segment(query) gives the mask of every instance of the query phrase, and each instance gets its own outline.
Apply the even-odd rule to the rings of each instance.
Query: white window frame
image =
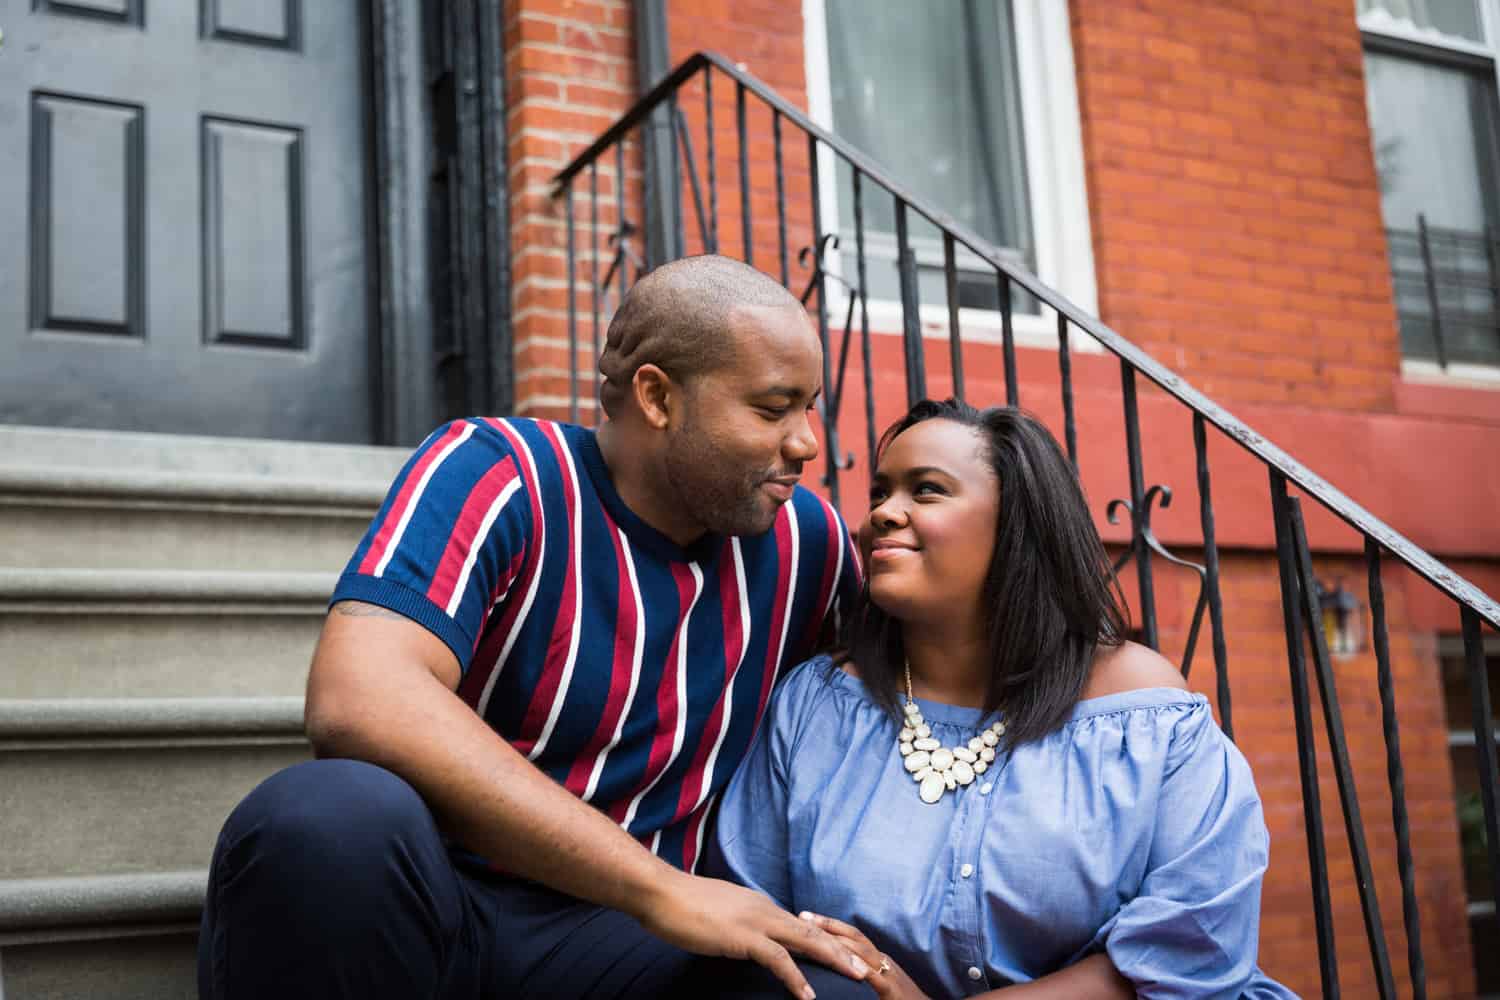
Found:
[[[1081,123],[1068,8],[1063,0],[1012,0],[1021,115],[1037,276],[1090,316],[1097,316],[1097,291],[1085,177]],[[833,132],[831,94],[824,0],[803,0],[804,38],[809,114],[815,123]],[[1013,313],[1013,329],[1016,346],[1056,348],[1056,313],[1044,304],[1039,314]],[[836,154],[819,143],[819,183],[823,232],[839,232],[839,215]],[[993,310],[961,308],[958,315],[964,342],[999,343],[1002,329],[1000,313]],[[871,333],[898,334],[902,331],[902,309],[897,300],[869,300]],[[948,339],[948,314],[945,306],[922,304],[919,311],[923,338]],[[848,302],[838,281],[827,283],[829,317],[842,317]],[[1104,351],[1089,335],[1075,335],[1069,339],[1070,350],[1086,353]],[[835,274],[841,266],[837,254],[830,254],[824,265]],[[958,263],[976,259],[958,247]]]
[[[1494,68],[1494,83],[1500,93],[1500,0],[1476,0],[1479,12],[1481,32],[1485,39],[1483,43],[1418,26],[1409,20],[1393,18],[1381,11],[1359,15],[1356,19],[1360,32],[1400,41],[1412,42],[1490,59]],[[1468,363],[1450,363],[1446,370],[1433,361],[1425,359],[1410,359],[1402,356],[1400,370],[1402,378],[1410,382],[1457,387],[1500,390],[1500,366]]]
[[[1459,36],[1448,35],[1435,29],[1422,28],[1409,20],[1393,18],[1381,11],[1356,15],[1360,31],[1400,40],[1409,41],[1481,56],[1494,57],[1496,53],[1493,41],[1496,37],[1496,28],[1500,26],[1500,0],[1478,0],[1481,32],[1487,41],[1478,42]]]

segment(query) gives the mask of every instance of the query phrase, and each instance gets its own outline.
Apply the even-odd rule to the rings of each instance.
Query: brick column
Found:
[[[552,198],[552,177],[634,102],[636,83],[629,0],[514,0],[506,5],[507,123],[513,281],[512,313],[517,414],[566,420],[569,414],[569,371],[566,264],[566,227],[562,198]],[[588,424],[594,420],[590,272],[587,174],[576,191],[578,308],[580,420]],[[601,229],[612,229],[616,218],[614,160],[612,155],[601,165],[599,181]],[[607,251],[600,237],[601,270],[607,265]]]

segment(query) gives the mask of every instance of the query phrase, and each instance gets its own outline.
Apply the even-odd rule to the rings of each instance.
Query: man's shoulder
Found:
[[[591,430],[579,426],[540,418],[517,416],[469,416],[452,421],[447,427],[469,425],[474,428],[474,433],[506,444],[510,448],[535,447],[550,438],[572,439],[581,434],[592,434]]]
[[[473,416],[454,420],[438,429],[428,440],[433,441],[456,429],[478,443],[484,444],[497,461],[506,456],[513,458],[519,473],[527,480],[544,480],[563,475],[564,464],[576,467],[587,458],[595,431],[583,426],[539,418],[516,416]],[[583,469],[577,468],[581,478]]]

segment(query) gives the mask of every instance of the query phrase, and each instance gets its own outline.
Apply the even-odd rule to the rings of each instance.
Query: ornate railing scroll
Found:
[[[1153,505],[1159,498],[1162,509],[1171,506],[1172,492],[1169,487],[1158,484],[1150,487],[1145,493],[1141,511],[1137,514],[1130,501],[1119,499],[1111,500],[1107,506],[1106,517],[1110,524],[1118,524],[1118,511],[1122,509],[1131,515],[1134,535],[1142,540],[1146,548],[1168,562],[1195,572],[1200,578],[1199,592],[1180,663],[1180,669],[1184,679],[1188,678],[1203,618],[1209,600],[1208,567],[1174,555],[1166,549],[1151,530],[1150,512]],[[1113,565],[1113,570],[1117,574],[1136,557],[1136,547],[1132,545],[1126,549]],[[1233,733],[1226,721],[1226,732]]]

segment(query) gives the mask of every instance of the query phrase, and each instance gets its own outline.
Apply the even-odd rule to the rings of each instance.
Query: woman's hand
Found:
[[[882,1000],[930,1000],[890,957],[880,952],[860,930],[842,921],[805,911],[798,915],[828,933],[867,963],[871,971],[864,978]]]

